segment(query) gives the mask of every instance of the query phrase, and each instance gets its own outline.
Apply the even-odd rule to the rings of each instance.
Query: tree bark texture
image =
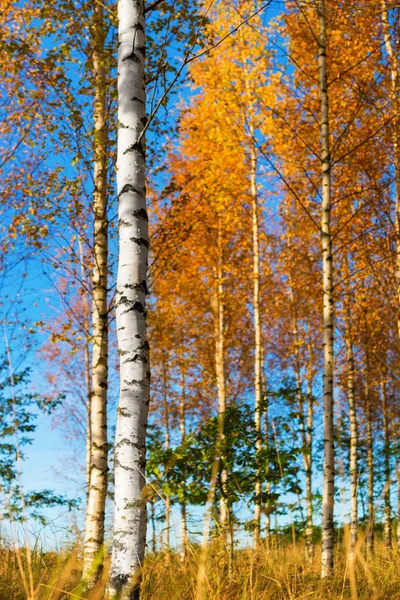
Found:
[[[349,286],[348,285],[344,309],[345,325],[345,339],[347,355],[347,397],[349,409],[350,433],[350,529],[349,552],[349,558],[353,560],[357,538],[358,516],[358,434],[357,419],[355,397],[355,373],[352,328],[350,298],[351,298]],[[349,275],[346,262],[346,276]]]
[[[143,495],[146,449],[146,431],[148,411],[150,370],[146,320],[147,275],[148,253],[148,219],[146,205],[144,127],[146,123],[144,69],[145,39],[144,28],[144,4],[139,0],[118,0],[119,40],[118,67],[118,134],[117,187],[119,210],[119,258],[116,297],[116,312],[118,344],[120,359],[120,398],[118,410],[114,455],[115,473],[114,531],[109,584],[109,596],[123,600],[139,598],[140,578],[144,555],[146,535],[146,504]]]
[[[257,192],[257,161],[256,152],[253,139],[251,141],[250,166],[250,185],[252,212],[252,235],[253,257],[253,302],[254,324],[254,379],[255,401],[255,413],[256,449],[259,456],[261,455],[263,443],[262,442],[261,420],[262,412],[262,333],[260,307],[260,268],[259,245],[259,212]],[[260,544],[260,537],[261,499],[262,484],[259,472],[256,478],[255,494],[256,498],[254,520],[255,518],[254,542],[255,548]],[[251,129],[252,138],[254,134]]]
[[[309,344],[308,368],[307,389],[307,414],[304,418],[307,424],[305,441],[306,445],[306,452],[304,456],[306,491],[307,523],[305,532],[306,538],[306,551],[308,562],[312,563],[314,556],[314,547],[313,534],[314,530],[313,521],[312,474],[312,461],[313,455],[312,450],[313,428],[313,370],[312,359],[313,355],[312,351],[311,342]]]
[[[323,357],[324,361],[323,372],[324,418],[324,457],[323,480],[321,577],[328,577],[333,571],[334,529],[334,402],[333,396],[334,360],[334,308],[333,285],[333,266],[331,224],[331,164],[329,130],[329,106],[327,76],[326,53],[327,26],[325,0],[319,0],[318,8],[319,26],[318,66],[319,76],[321,124],[322,202],[321,229],[323,283]]]
[[[167,384],[166,361],[165,353],[163,350],[162,357],[162,367],[163,389],[164,426],[165,435],[164,438],[164,448],[167,452],[170,446],[169,416],[168,395]],[[171,515],[171,499],[167,493],[165,496],[165,526],[164,545],[167,552],[170,548],[170,537]]]
[[[183,364],[181,367],[181,385],[180,408],[180,426],[181,442],[183,445],[186,435],[186,393],[185,370]],[[187,547],[187,535],[186,512],[186,504],[185,499],[182,499],[180,505],[180,523],[181,545],[181,560],[185,559]]]
[[[95,93],[94,98],[94,260],[92,279],[92,357],[90,427],[90,481],[86,517],[83,559],[83,576],[90,588],[95,583],[102,568],[103,560],[104,524],[107,487],[108,461],[107,417],[108,347],[108,313],[107,290],[108,248],[107,184],[107,147],[108,141],[105,58],[104,48],[105,40],[105,31],[103,8],[100,4],[94,4],[93,33],[93,64]]]
[[[312,357],[311,348],[308,348],[310,352],[308,370],[308,384],[307,415],[305,411],[305,399],[302,391],[301,370],[301,358],[299,350],[299,335],[294,293],[293,276],[291,268],[289,268],[289,289],[290,301],[293,323],[292,329],[294,344],[294,367],[296,379],[298,406],[298,413],[300,430],[302,445],[302,452],[304,468],[306,489],[307,523],[305,532],[306,542],[306,554],[308,562],[312,562],[314,554],[313,533],[312,483],[312,424],[313,418],[312,395]],[[288,232],[287,241],[288,256],[292,257],[292,248],[290,231]],[[288,220],[289,210],[286,214]]]
[[[374,472],[373,449],[372,420],[371,403],[369,379],[369,369],[368,350],[367,352],[365,380],[365,392],[367,427],[367,459],[368,481],[368,528],[366,542],[366,548],[368,553],[373,553],[375,542],[374,527],[375,523],[374,504]]]
[[[390,444],[390,431],[387,398],[386,382],[384,380],[381,382],[382,402],[382,408],[384,424],[384,533],[384,544],[386,548],[390,548],[392,544],[391,513],[391,502],[390,493],[391,483],[390,460],[390,453],[391,449]]]
[[[213,300],[214,323],[215,337],[215,369],[218,399],[218,418],[223,420],[226,410],[226,389],[225,366],[225,336],[224,332],[225,328],[224,294],[223,273],[222,238],[220,224],[218,218],[218,225],[217,240],[218,250],[217,265],[215,269],[215,294]],[[220,525],[222,536],[226,538],[229,517],[225,491],[227,480],[227,472],[223,465],[223,456],[221,456],[222,466],[220,474],[221,491],[220,506]],[[221,440],[219,445],[223,444],[225,437],[224,429],[221,434]]]

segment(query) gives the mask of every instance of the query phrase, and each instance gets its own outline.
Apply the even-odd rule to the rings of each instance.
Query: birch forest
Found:
[[[57,0],[0,0],[0,600],[371,600],[400,599],[400,3],[390,0]]]

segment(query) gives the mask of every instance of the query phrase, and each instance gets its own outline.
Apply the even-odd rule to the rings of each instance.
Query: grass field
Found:
[[[319,578],[319,547],[316,548],[315,559],[311,565],[306,562],[304,548],[301,540],[297,543],[280,543],[268,552],[262,548],[256,552],[251,549],[236,550],[232,558],[221,546],[212,546],[209,552],[203,598],[207,600],[265,600],[322,599],[336,600],[348,598],[363,600],[400,599],[400,554],[397,549],[386,550],[378,538],[374,554],[367,556],[361,539],[357,550],[354,568],[346,558],[345,541],[336,545],[335,576],[322,582]],[[30,554],[23,550],[17,552],[2,548],[0,558],[0,600],[98,600],[103,599],[107,574],[105,570],[99,585],[89,593],[85,593],[80,584],[81,565],[79,551],[75,549],[59,553],[35,551]],[[196,600],[196,586],[198,574],[198,548],[190,547],[183,562],[178,554],[170,553],[148,554],[144,568],[141,600]]]

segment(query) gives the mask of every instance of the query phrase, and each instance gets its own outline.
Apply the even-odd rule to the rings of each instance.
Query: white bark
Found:
[[[384,543],[385,547],[390,548],[392,545],[391,511],[391,503],[390,492],[391,484],[390,461],[390,431],[387,398],[386,382],[382,379],[381,383],[382,397],[382,408],[384,423],[384,475],[385,479],[384,488]]]
[[[397,519],[396,540],[397,548],[400,549],[400,466],[398,462],[396,465],[396,470],[397,492]]]
[[[350,531],[349,554],[350,560],[354,560],[354,552],[357,539],[358,515],[358,472],[357,463],[358,441],[358,432],[354,385],[355,375],[352,328],[350,303],[351,293],[348,285],[345,304],[345,338],[347,354],[347,396],[349,408],[350,432]],[[346,276],[349,276],[347,261],[346,262]]]
[[[312,355],[313,357],[311,342],[309,342],[308,370],[307,393],[308,397],[307,404],[307,414],[304,418],[306,424],[306,434],[305,438],[306,448],[304,463],[305,469],[306,491],[307,521],[306,532],[306,552],[308,562],[312,563],[314,556],[314,550],[313,533],[314,529],[313,524],[312,482],[312,462],[313,416],[313,372]]]
[[[92,368],[90,422],[90,469],[83,558],[83,577],[88,587],[93,587],[102,569],[103,563],[104,524],[107,487],[108,464],[107,413],[108,345],[108,314],[107,291],[108,246],[107,193],[107,145],[108,139],[106,93],[106,75],[104,63],[104,49],[105,31],[102,5],[95,4],[93,23],[93,64],[95,93],[94,102],[94,261],[92,280],[93,286],[92,309],[93,341],[92,350]]]
[[[395,233],[396,254],[395,263],[395,289],[397,305],[397,334],[400,341],[400,182],[399,127],[399,98],[398,98],[399,86],[398,35],[394,44],[390,36],[389,13],[388,13],[390,6],[387,0],[381,0],[383,28],[385,45],[390,62],[391,88],[391,94],[392,108],[394,119],[392,126],[392,140],[394,160],[395,182],[394,180],[395,202],[395,219],[394,223]],[[400,472],[397,464],[396,469],[396,476],[398,484],[398,513],[397,517],[398,521],[396,539],[397,537],[397,545],[400,549]]]
[[[84,327],[85,343],[85,381],[87,405],[86,419],[87,417],[86,428],[86,480],[87,500],[89,495],[91,464],[91,400],[92,396],[91,391],[91,378],[90,355],[90,338],[88,317],[89,311],[89,297],[86,293],[85,300],[85,315],[83,327]],[[80,264],[81,278],[82,282],[86,282],[83,247],[81,237],[78,235],[79,260]]]
[[[215,274],[215,294],[213,298],[214,325],[215,335],[215,369],[218,399],[218,419],[223,422],[226,409],[226,391],[225,368],[225,336],[224,332],[225,328],[224,294],[223,273],[222,238],[220,222],[218,217],[217,247],[218,251],[217,265],[214,270]],[[222,537],[226,539],[228,520],[229,520],[228,507],[225,495],[227,476],[226,469],[222,468],[221,473],[220,521],[220,526]],[[225,438],[224,429],[221,430],[221,438],[217,444],[220,448]],[[223,463],[223,455],[219,458]]]
[[[169,417],[168,395],[167,388],[166,360],[165,353],[163,350],[162,355],[162,366],[163,388],[163,397],[164,419],[165,420],[164,427],[165,434],[164,445],[165,450],[168,450],[170,446]],[[171,515],[171,500],[168,494],[165,494],[165,528],[164,545],[167,552],[170,548],[170,537]]]
[[[297,317],[295,305],[292,269],[289,267],[289,290],[291,309],[293,321],[293,332],[295,363],[295,370],[299,410],[298,414],[302,444],[302,450],[305,478],[306,490],[307,523],[305,532],[306,540],[306,555],[308,562],[312,562],[314,554],[313,533],[312,485],[312,435],[313,417],[312,394],[312,352],[309,344],[308,387],[307,416],[305,413],[305,400],[302,392],[301,379],[301,359],[299,349],[299,335],[297,321]],[[289,260],[291,260],[292,254],[291,235],[289,228],[287,236],[287,243]],[[289,214],[288,207],[286,207],[286,216],[287,222]]]
[[[368,481],[368,528],[366,542],[366,548],[368,553],[373,553],[375,540],[374,531],[375,518],[374,509],[374,473],[373,450],[372,421],[371,404],[369,378],[369,367],[368,348],[366,354],[365,387],[366,416],[367,418],[367,459]]]
[[[323,354],[324,358],[323,379],[324,409],[324,462],[323,485],[321,577],[327,577],[333,573],[334,527],[333,515],[334,511],[334,415],[333,404],[334,350],[333,346],[334,330],[333,266],[331,227],[331,164],[329,130],[329,109],[326,60],[326,9],[325,0],[319,0],[318,8],[319,28],[318,67],[319,77],[321,120],[322,205],[321,226],[322,248],[323,294]]]
[[[260,455],[262,451],[262,435],[261,426],[262,404],[262,340],[260,306],[260,271],[259,248],[259,222],[257,188],[256,177],[257,179],[257,160],[253,139],[251,143],[250,168],[250,177],[252,208],[252,222],[253,268],[253,302],[254,324],[254,366],[255,416],[256,445],[257,453]],[[255,519],[254,542],[255,547],[259,546],[260,540],[261,494],[261,477],[257,474],[255,489],[256,501],[254,519]],[[251,129],[251,135],[253,138],[253,130]]]
[[[146,533],[146,504],[142,496],[144,484],[146,431],[149,395],[149,348],[147,339],[146,310],[148,248],[148,220],[146,208],[144,128],[146,119],[145,110],[144,59],[145,46],[144,23],[144,4],[139,0],[118,0],[119,35],[118,82],[118,137],[117,186],[119,205],[119,259],[116,298],[116,309],[118,344],[120,359],[120,398],[118,412],[114,454],[115,474],[115,502],[114,529],[109,586],[109,594],[113,599],[139,598],[140,575],[144,556]]]
[[[180,409],[180,423],[181,443],[183,444],[185,438],[186,432],[186,409],[185,372],[183,364],[181,367],[181,386]],[[181,560],[185,560],[187,545],[187,536],[186,513],[186,503],[183,499],[180,504],[180,521],[181,543]]]

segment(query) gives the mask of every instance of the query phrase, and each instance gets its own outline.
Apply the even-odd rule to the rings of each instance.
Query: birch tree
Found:
[[[108,471],[107,458],[108,451],[107,428],[108,345],[108,312],[107,289],[108,251],[107,188],[107,145],[108,141],[105,51],[105,36],[104,7],[95,2],[93,18],[93,53],[92,58],[94,77],[94,190],[93,201],[94,227],[92,291],[92,369],[90,419],[88,435],[90,442],[90,472],[85,531],[83,576],[89,587],[93,586],[97,579],[103,564],[102,556],[104,537],[104,524],[107,487],[107,475]]]
[[[118,0],[118,37],[119,41],[118,64],[118,138],[117,181],[119,228],[119,257],[116,299],[117,332],[120,361],[120,394],[114,452],[115,484],[113,541],[109,584],[109,595],[113,598],[139,598],[140,572],[143,563],[146,534],[146,507],[143,495],[145,463],[145,443],[149,394],[149,349],[146,326],[147,267],[148,253],[148,219],[146,207],[144,129],[146,121],[145,106],[144,62],[145,43],[144,22],[144,4],[138,0]]]
[[[321,238],[323,284],[323,350],[324,356],[323,379],[324,411],[324,472],[322,518],[322,552],[321,577],[328,577],[333,570],[334,526],[333,518],[334,502],[334,441],[333,378],[333,358],[334,349],[333,344],[334,328],[333,267],[331,225],[331,161],[329,131],[329,106],[327,66],[327,30],[326,7],[324,0],[319,0],[318,8],[319,28],[318,51],[319,89],[320,94],[321,156],[322,173]]]

